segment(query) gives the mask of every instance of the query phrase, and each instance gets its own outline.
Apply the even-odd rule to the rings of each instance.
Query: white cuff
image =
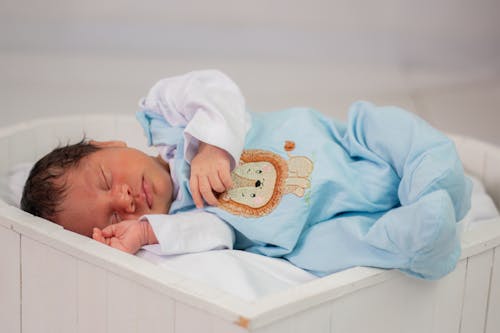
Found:
[[[235,124],[228,123],[226,119],[212,119],[218,116],[202,112],[197,112],[184,131],[185,143],[184,152],[186,161],[191,162],[198,150],[198,146],[200,141],[217,147],[225,150],[231,157],[231,171],[238,163],[243,150],[246,136],[234,129],[239,129],[245,133],[248,129],[246,125],[240,126],[235,126]],[[246,123],[251,123],[247,119]]]
[[[206,251],[217,249],[232,249],[235,237],[232,228],[215,215],[204,211],[196,211],[192,212],[179,213],[172,215],[160,214],[144,215],[141,219],[147,220],[150,224],[160,244],[143,246],[144,249],[159,255],[168,255],[190,253]]]

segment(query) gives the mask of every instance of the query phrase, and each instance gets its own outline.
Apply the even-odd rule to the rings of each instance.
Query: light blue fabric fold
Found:
[[[136,113],[136,118],[143,128],[149,146],[155,146],[164,145],[177,146],[183,139],[184,128],[171,126],[160,114],[146,110],[144,111],[140,111]]]

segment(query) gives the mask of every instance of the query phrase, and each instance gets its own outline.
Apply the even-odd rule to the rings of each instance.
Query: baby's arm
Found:
[[[102,230],[94,228],[93,239],[128,253],[136,253],[143,245],[149,251],[161,255],[168,255],[189,253],[219,249],[232,249],[235,236],[233,230],[215,215],[202,211],[180,213],[172,215],[161,214],[145,215],[139,220],[127,220],[107,227]]]
[[[244,98],[236,84],[227,76],[217,70],[205,70],[192,72],[179,76],[163,79],[155,84],[141,104],[143,111],[160,115],[171,127],[172,131],[182,128],[184,139],[184,154],[186,161],[191,164],[191,173],[190,186],[196,206],[200,208],[203,204],[203,198],[208,204],[216,205],[217,201],[213,192],[223,192],[231,186],[230,170],[238,163],[251,122],[250,114],[246,111]],[[172,158],[175,150],[175,143],[161,140],[153,135],[150,143],[159,147],[160,155],[167,159]]]
[[[238,163],[244,144],[246,135],[251,125],[251,118],[245,107],[245,100],[239,88],[228,76],[217,70],[203,70],[190,72],[184,75],[166,78],[159,81],[151,88],[146,98],[143,99],[140,105],[143,111],[155,113],[163,117],[172,128],[182,128],[185,141],[184,149],[186,161],[191,162],[197,152],[199,142],[204,142],[223,149],[228,152],[231,157],[232,168]],[[167,157],[176,144],[169,142],[162,142],[153,138],[151,144],[165,148]]]
[[[93,239],[125,252],[135,254],[142,246],[152,244],[157,244],[158,241],[149,223],[144,220],[127,220],[111,225],[103,229],[94,228],[93,233]]]

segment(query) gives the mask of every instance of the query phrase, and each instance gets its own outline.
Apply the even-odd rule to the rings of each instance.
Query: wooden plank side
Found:
[[[425,281],[400,275],[400,277],[366,288],[361,289],[334,301],[331,306],[331,332],[400,332],[411,333],[432,332],[435,315],[434,306],[436,295],[439,291],[439,284],[434,281]]]
[[[160,333],[174,333],[175,308],[173,299],[170,298],[163,294],[138,284],[137,291],[138,291],[137,298],[137,325],[138,329],[137,332]]]
[[[239,323],[231,323],[218,318],[213,315],[194,307],[180,302],[175,302],[175,333],[190,333],[194,332],[215,333],[223,332],[226,333],[242,333],[249,332],[246,326],[249,322],[242,318]]]
[[[107,333],[133,333],[138,332],[137,315],[137,284],[114,274],[108,272],[107,279],[107,313],[108,317],[107,324]]]
[[[174,301],[163,294],[150,289],[130,280],[108,272],[107,275],[107,291],[105,292],[107,296],[106,307],[107,319],[106,326],[109,333],[117,332],[124,333],[128,332],[169,333],[174,333],[174,320],[175,316]]]
[[[465,278],[466,274],[467,260],[461,260],[453,272],[439,280],[435,282],[436,286],[434,307],[433,330],[430,332],[439,333],[455,333],[459,332],[464,294]]]
[[[324,304],[317,306],[305,311],[256,330],[257,333],[274,333],[278,332],[289,333],[327,333],[331,332],[331,307],[329,303],[324,303]]]
[[[490,291],[489,296],[487,317],[486,328],[486,333],[496,333],[500,332],[500,246],[494,249],[493,268],[490,283]]]
[[[38,333],[77,332],[77,260],[74,258],[45,245],[21,235],[22,294],[22,329],[24,333],[34,332]]]
[[[312,332],[323,333],[327,333],[331,332],[331,306],[328,304],[324,304],[301,313],[293,317],[293,328],[294,332],[301,333],[308,333]]]
[[[483,332],[485,327],[486,314],[490,282],[491,270],[493,255],[493,250],[489,250],[478,255],[468,258],[467,267],[462,315],[462,319],[460,333],[472,333]]]
[[[213,328],[211,322],[211,316],[207,313],[203,311],[177,301],[175,304],[175,333],[205,332],[209,333],[213,332]]]
[[[84,333],[88,332],[97,333],[103,333],[107,332],[107,304],[106,300],[107,292],[107,272],[99,267],[90,264],[83,261],[78,261],[78,333]]]
[[[292,317],[287,317],[278,321],[266,326],[259,328],[255,330],[255,333],[296,333],[298,332],[294,330],[294,322]],[[315,332],[311,330],[310,332]]]
[[[462,260],[453,272],[439,281],[424,281],[402,276],[398,278],[389,280],[380,285],[364,288],[329,303],[324,304],[261,328],[255,331],[259,333],[278,332],[308,333],[313,332],[362,332],[366,331],[377,332],[418,332],[453,333],[458,332],[460,326],[466,262]]]
[[[21,333],[21,312],[20,255],[20,235],[6,228],[0,226],[0,243],[1,247],[0,264],[0,316],[1,330],[5,332]]]

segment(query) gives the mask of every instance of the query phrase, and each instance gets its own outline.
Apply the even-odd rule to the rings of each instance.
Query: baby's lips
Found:
[[[151,210],[153,201],[151,189],[149,185],[149,183],[147,183],[146,179],[143,178],[142,181],[142,193],[140,193],[144,196],[144,200],[149,209]]]

